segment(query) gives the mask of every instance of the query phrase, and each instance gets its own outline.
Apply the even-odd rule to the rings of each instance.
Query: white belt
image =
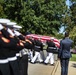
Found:
[[[47,47],[51,49],[57,49],[54,47]]]
[[[40,46],[36,46],[34,47],[40,48]]]
[[[20,53],[16,53],[16,56],[20,56]]]
[[[22,54],[25,55],[29,53],[25,52]]]
[[[15,57],[12,57],[8,58],[8,61],[13,61],[17,60],[17,59],[16,55]]]
[[[19,53],[20,53],[20,57],[22,57],[24,55],[28,54],[28,51],[26,49],[22,49]]]
[[[5,59],[1,60],[0,58],[0,64],[8,63],[8,59]]]

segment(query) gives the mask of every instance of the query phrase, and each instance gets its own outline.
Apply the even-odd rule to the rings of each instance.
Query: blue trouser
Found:
[[[20,59],[19,63],[20,71],[20,75],[28,75],[28,55],[26,54],[27,55],[23,55]]]
[[[69,59],[60,59],[61,67],[61,75],[68,75],[68,69]]]
[[[10,75],[10,70],[9,63],[7,63],[1,64],[0,62],[0,75]]]

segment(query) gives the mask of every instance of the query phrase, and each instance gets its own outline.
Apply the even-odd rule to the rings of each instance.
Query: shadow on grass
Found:
[[[72,65],[71,66],[75,68],[76,68],[76,63],[72,63]]]

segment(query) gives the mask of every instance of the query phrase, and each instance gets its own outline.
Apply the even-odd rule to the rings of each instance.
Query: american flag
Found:
[[[56,47],[58,47],[59,49],[60,45],[60,41],[54,37],[47,36],[34,34],[33,34],[26,35],[26,38],[30,38],[31,37],[35,39],[40,39],[43,44],[46,44],[47,41],[52,39],[53,37],[53,42],[55,43]]]

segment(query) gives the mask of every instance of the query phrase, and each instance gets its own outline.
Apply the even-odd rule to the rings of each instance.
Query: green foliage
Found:
[[[8,18],[15,21],[20,25],[23,27],[21,31],[24,33],[27,31],[38,34],[44,34],[42,35],[46,34],[51,35],[51,34],[55,36],[58,32],[60,27],[62,26],[60,25],[64,23],[62,22],[64,22],[62,18],[64,17],[61,15],[65,15],[65,11],[67,11],[67,7],[65,1],[67,0],[56,0],[58,1],[52,0],[4,0],[5,4],[4,2],[3,8],[7,18]]]
[[[5,18],[6,16],[4,13],[3,7],[4,1],[5,0],[0,0],[0,18]]]
[[[55,35],[57,37],[55,38],[62,39],[64,37],[62,33],[59,33]]]
[[[4,17],[4,13],[2,5],[0,3],[0,16],[1,18]]]
[[[71,21],[72,19],[70,26],[69,24],[68,28],[70,31],[70,37],[73,39],[75,47],[76,45],[76,32],[75,34],[76,30],[76,3],[75,3],[70,6],[71,12]]]
[[[76,32],[75,34],[76,30],[76,26],[74,26],[72,30],[71,32],[70,30],[70,38],[72,38],[74,42],[74,45],[76,45]]]
[[[76,2],[76,0],[69,0],[72,2]]]
[[[76,54],[72,54],[72,58],[69,60],[73,61],[76,61]]]
[[[0,4],[3,4],[4,2],[4,0],[0,0]]]
[[[72,16],[71,18],[73,22],[73,24],[75,24],[76,26],[76,3],[75,3],[69,8],[71,8],[71,12]]]

